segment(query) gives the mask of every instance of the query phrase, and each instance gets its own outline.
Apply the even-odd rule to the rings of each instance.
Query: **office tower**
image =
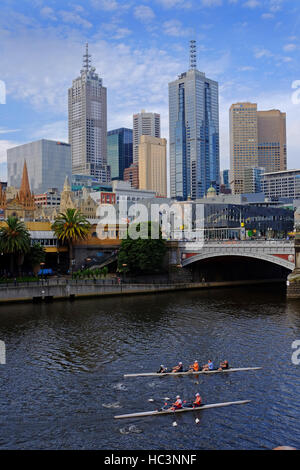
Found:
[[[112,180],[122,180],[124,176],[124,170],[132,164],[133,160],[133,133],[132,129],[120,128],[121,129],[112,130],[107,133],[107,162],[110,167],[111,177]]]
[[[287,170],[274,172],[264,173],[262,176],[262,190],[267,198],[279,198],[284,197],[294,199],[300,199],[300,169],[296,169],[294,170]]]
[[[230,154],[231,176],[230,180],[233,191],[235,194],[244,192],[244,168],[264,168],[267,172],[282,170],[286,169],[286,114],[279,111],[280,110],[257,111],[257,103],[234,103],[230,109]]]
[[[73,80],[72,86],[68,92],[69,134],[69,143],[71,144],[72,156],[72,173],[95,176],[100,182],[106,182],[110,180],[110,172],[107,163],[107,90],[102,84],[102,80],[95,71],[95,68],[91,66],[91,57],[88,52],[88,44],[87,44],[80,76]]]
[[[258,111],[257,115],[258,131],[258,158],[259,166],[265,168],[266,172],[273,172],[286,170],[287,166],[286,128],[286,113],[283,113],[278,110],[269,110],[267,111]]]
[[[124,170],[124,181],[129,181],[133,189],[139,189],[139,174],[138,163],[134,163]]]
[[[70,145],[62,142],[42,139],[37,141],[21,145],[7,150],[7,158],[8,186],[12,186],[18,188],[21,184],[24,162],[26,159],[29,180],[31,189],[35,194],[40,194],[44,193],[50,188],[56,187],[61,192],[64,182],[66,176],[71,177],[71,149]]]
[[[244,193],[244,168],[258,167],[258,140],[257,117],[257,104],[247,102],[233,104],[230,108],[230,117],[229,121],[230,129],[230,183],[234,194]]]
[[[178,79],[169,84],[169,124],[170,146],[170,183],[171,197],[186,201],[189,196],[193,199],[203,197],[211,185],[219,192],[219,116],[218,93],[218,83],[208,78],[196,68],[196,46],[195,41],[190,41],[190,66],[188,71],[180,75]]]
[[[148,113],[143,110],[142,109],[141,113],[135,114],[133,116],[133,163],[138,163],[138,150],[141,136],[146,135],[155,137],[160,138],[160,115],[155,113]]]
[[[141,136],[140,140],[138,165],[139,171],[139,189],[150,190],[154,190],[158,196],[167,197],[167,172],[166,149],[166,139],[149,136]]]
[[[250,193],[258,193],[262,192],[262,176],[265,172],[264,168],[258,168],[252,167],[250,168],[245,168],[244,170],[243,183],[243,193],[249,194]]]

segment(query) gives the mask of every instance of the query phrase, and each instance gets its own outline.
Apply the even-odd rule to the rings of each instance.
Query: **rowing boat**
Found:
[[[263,368],[261,367],[250,367],[246,368],[232,368],[220,370],[202,371],[196,371],[177,372],[155,373],[145,373],[147,372],[142,373],[124,374],[124,378],[133,377],[153,377],[174,376],[196,375],[203,374],[208,374],[223,373],[234,372],[243,371],[258,370]]]
[[[208,409],[228,406],[246,404],[251,402],[251,400],[241,400],[243,401],[238,401],[218,403],[203,405],[199,407],[194,408],[190,407],[183,408],[176,410],[170,410],[170,409],[158,411],[141,412],[121,415],[114,416],[115,419],[136,418],[140,417],[153,416],[186,412],[193,411],[201,411],[205,409]]]

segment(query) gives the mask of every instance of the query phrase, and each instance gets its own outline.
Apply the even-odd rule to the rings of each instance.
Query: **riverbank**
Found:
[[[219,288],[271,283],[277,282],[284,283],[284,281],[280,279],[229,281],[190,283],[149,283],[145,284],[123,283],[115,283],[98,280],[91,280],[79,281],[62,279],[64,280],[52,280],[47,282],[29,283],[23,283],[16,286],[12,285],[0,286],[0,303],[23,302],[50,302],[56,300],[73,300],[82,298],[104,296],[112,296],[146,294],[153,294],[172,291]]]

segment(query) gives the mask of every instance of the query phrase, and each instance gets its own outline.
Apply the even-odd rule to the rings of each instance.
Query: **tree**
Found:
[[[34,273],[36,275],[40,268],[40,264],[44,262],[46,257],[45,248],[40,244],[35,242],[31,247],[27,255],[28,262],[31,266]]]
[[[24,259],[24,255],[29,252],[30,248],[30,235],[24,223],[14,216],[10,216],[6,221],[4,226],[0,228],[0,251],[6,254],[10,255],[10,273],[15,275],[14,264],[14,260],[17,259],[18,271],[19,271]]]
[[[151,239],[151,228],[153,223],[149,222],[136,225],[137,232],[138,231],[146,233],[147,238],[139,238],[135,240],[130,238],[128,233],[126,238],[122,240],[118,256],[118,268],[119,272],[130,272],[134,274],[140,274],[144,273],[147,274],[160,272],[162,270],[163,260],[166,250],[166,244],[162,237],[161,232],[159,228],[159,239]]]
[[[70,272],[72,268],[73,250],[73,246],[76,241],[82,240],[87,238],[89,234],[90,228],[90,223],[80,211],[76,209],[72,208],[73,209],[67,209],[65,213],[60,213],[56,218],[54,222],[51,227],[55,233],[57,237],[63,244],[67,242],[69,249],[69,266]]]

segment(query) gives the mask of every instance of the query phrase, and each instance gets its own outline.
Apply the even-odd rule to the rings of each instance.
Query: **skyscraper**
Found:
[[[255,168],[258,169],[264,168],[266,172],[282,171],[286,169],[287,161],[286,136],[286,114],[277,110],[257,111],[257,103],[236,103],[231,106],[230,111],[230,182],[234,193],[242,193],[244,190],[244,181],[245,169]]]
[[[146,135],[155,137],[160,138],[160,115],[156,113],[148,113],[143,110],[141,112],[133,115],[133,163],[138,163],[138,151],[140,142],[140,138],[142,135]]]
[[[258,160],[258,139],[257,116],[257,104],[246,102],[233,104],[230,108],[230,117],[229,121],[230,129],[230,182],[232,189],[235,194],[243,193],[244,189],[244,168],[250,168],[259,167]]]
[[[112,130],[107,133],[107,162],[110,167],[111,175],[111,179],[114,180],[115,179],[122,180],[124,176],[124,170],[132,164],[133,160],[133,133],[132,129],[120,128],[121,129]]]
[[[22,178],[24,163],[25,159],[27,165],[30,184],[32,191],[36,194],[40,194],[44,193],[50,188],[57,188],[60,192],[63,187],[65,176],[71,177],[71,149],[69,144],[58,141],[54,141],[43,139],[37,141],[17,146],[7,150],[7,162],[8,186],[20,187]]]
[[[286,114],[278,110],[269,110],[267,111],[258,111],[257,115],[258,131],[258,154],[259,166],[265,168],[266,172],[284,171],[287,167],[286,127]]]
[[[141,136],[139,148],[139,160],[138,164],[139,172],[139,189],[150,190],[155,191],[157,195],[165,197],[167,196],[167,172],[166,149],[167,140],[163,138],[158,138],[150,136]]]
[[[190,66],[188,71],[180,75],[178,79],[169,84],[169,118],[170,152],[170,185],[171,197],[186,200],[189,196],[193,199],[203,197],[211,185],[218,191],[219,187],[219,174],[220,170],[219,159],[219,115],[218,92],[218,83],[208,78],[196,68],[196,41],[190,41]]]
[[[68,92],[69,134],[69,143],[71,144],[72,156],[72,173],[95,176],[102,182],[106,182],[110,180],[110,172],[107,163],[107,90],[102,84],[102,80],[95,71],[96,69],[91,66],[91,57],[88,51],[88,44],[86,44],[86,52],[83,58],[83,66],[80,76],[76,78]]]

